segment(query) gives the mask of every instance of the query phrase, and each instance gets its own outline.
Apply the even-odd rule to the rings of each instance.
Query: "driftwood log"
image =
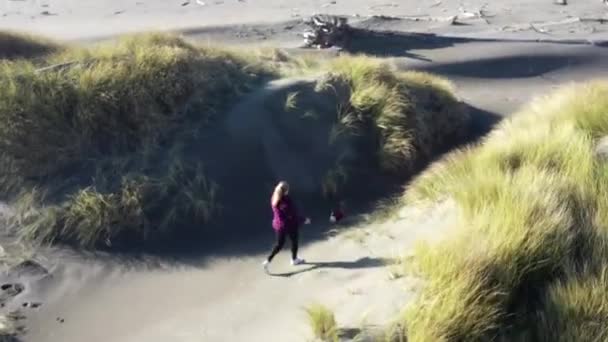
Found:
[[[309,27],[303,34],[305,47],[329,48],[333,46],[344,47],[348,42],[351,32],[350,26],[348,24],[347,19],[348,18],[328,15],[316,15],[303,22]]]

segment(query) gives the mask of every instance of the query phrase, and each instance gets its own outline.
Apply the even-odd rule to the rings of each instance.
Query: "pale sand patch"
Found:
[[[62,39],[83,39],[134,31],[197,28],[226,25],[237,25],[257,23],[274,23],[306,17],[316,13],[347,15],[355,19],[381,15],[413,19],[399,24],[403,30],[450,32],[467,34],[520,36],[526,33],[545,38],[549,36],[588,37],[606,32],[602,25],[594,22],[578,22],[571,18],[600,18],[604,16],[607,8],[600,0],[588,1],[573,1],[567,6],[556,5],[550,0],[513,0],[506,2],[492,2],[481,0],[472,0],[465,2],[450,0],[407,0],[401,1],[379,0],[296,0],[292,1],[276,0],[136,0],[129,1],[117,0],[25,0],[19,1],[8,0],[0,2],[0,29],[10,28],[45,34],[51,37]],[[445,25],[446,19],[454,16],[461,18],[462,25]]]

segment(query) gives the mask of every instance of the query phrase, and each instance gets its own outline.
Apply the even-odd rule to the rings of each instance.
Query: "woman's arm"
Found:
[[[289,216],[295,220],[296,221],[298,225],[310,223],[310,219],[307,217],[300,215],[299,211],[297,207],[293,201],[289,198],[287,203],[288,203]]]

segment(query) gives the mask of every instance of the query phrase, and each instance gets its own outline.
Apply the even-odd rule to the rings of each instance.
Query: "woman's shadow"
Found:
[[[299,274],[315,270],[316,269],[338,268],[347,269],[359,269],[381,267],[391,263],[392,259],[384,258],[365,257],[352,261],[344,261],[322,262],[308,262],[302,263],[305,267],[296,271],[280,273],[268,273],[272,276],[283,277],[290,277]]]

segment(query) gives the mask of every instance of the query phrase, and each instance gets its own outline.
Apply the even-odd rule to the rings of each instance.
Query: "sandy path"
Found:
[[[105,265],[107,272],[103,277],[60,277],[62,286],[52,286],[53,290],[61,287],[63,294],[56,296],[50,290],[50,300],[29,321],[31,329],[26,341],[64,342],[149,341],[305,341],[309,334],[302,308],[309,303],[319,302],[335,308],[338,321],[350,327],[384,322],[393,316],[410,298],[404,290],[417,282],[406,278],[391,281],[388,268],[383,267],[385,261],[400,255],[419,238],[437,236],[440,230],[445,229],[442,213],[429,217],[423,217],[410,229],[401,229],[412,220],[402,219],[373,226],[351,228],[349,232],[306,246],[300,254],[308,259],[308,265],[293,267],[288,262],[290,254],[286,251],[278,255],[271,268],[272,276],[266,275],[261,267],[262,256],[246,257],[215,261],[203,268],[173,266],[171,270],[145,271],[131,271]],[[90,264],[82,263],[77,267],[84,269],[100,264],[93,262]],[[55,319],[56,315],[65,318],[65,323],[59,324]],[[65,286],[80,287],[66,292]]]

